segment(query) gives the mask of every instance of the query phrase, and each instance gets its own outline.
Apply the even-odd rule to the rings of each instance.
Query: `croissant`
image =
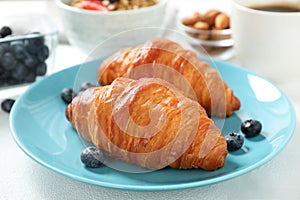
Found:
[[[227,144],[219,129],[215,125],[213,121],[208,117],[203,107],[197,102],[186,97],[172,85],[162,79],[154,78],[143,78],[136,80],[121,77],[114,80],[111,85],[91,88],[74,98],[72,102],[67,106],[66,113],[66,117],[84,140],[91,142],[98,148],[102,150],[112,157],[147,169],[161,169],[167,166],[180,169],[201,168],[207,170],[214,170],[223,167],[227,153]]]
[[[201,61],[193,51],[183,49],[179,44],[164,38],[155,38],[148,41],[144,44],[135,48],[126,48],[107,58],[100,66],[98,70],[98,80],[101,85],[107,85],[117,78],[122,76],[137,79],[143,77],[155,77],[164,79],[173,84],[179,89],[188,97],[197,100],[205,109],[209,116],[220,117],[230,116],[234,111],[240,109],[240,102],[233,92],[221,78],[218,72],[210,66],[207,62]]]

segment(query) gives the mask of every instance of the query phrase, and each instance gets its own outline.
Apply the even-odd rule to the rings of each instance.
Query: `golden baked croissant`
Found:
[[[125,78],[118,78],[110,85],[99,87],[91,88],[74,98],[67,108],[66,113],[67,118],[72,124],[82,138],[93,143],[97,147],[113,157],[132,164],[148,169],[161,169],[167,166],[180,169],[201,168],[207,170],[215,170],[223,166],[228,152],[226,140],[214,123],[207,115],[205,110],[201,107],[199,103],[186,97],[171,84],[161,79],[155,78],[144,78],[137,80]]]
[[[152,77],[161,78],[173,84],[179,89],[188,97],[197,100],[205,109],[210,116],[221,117],[229,116],[236,110],[240,109],[240,101],[233,93],[233,92],[221,78],[216,70],[210,67],[208,63],[200,60],[196,54],[192,51],[183,49],[179,44],[164,38],[156,38],[148,41],[144,44],[135,48],[128,48],[122,49],[114,55],[106,59],[101,65],[98,70],[98,80],[101,85],[108,85],[115,79],[122,76],[134,79],[145,77]]]

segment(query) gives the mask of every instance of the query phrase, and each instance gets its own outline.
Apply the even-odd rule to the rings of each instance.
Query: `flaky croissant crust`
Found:
[[[118,77],[124,76],[135,79],[143,77],[155,77],[164,79],[173,84],[184,93],[187,97],[198,100],[198,101],[205,109],[210,116],[223,117],[229,116],[236,110],[240,109],[240,102],[233,92],[221,78],[219,74],[215,69],[211,68],[207,62],[201,61],[193,51],[184,49],[179,44],[164,38],[155,38],[148,41],[143,45],[132,48],[121,49],[120,51],[108,58],[102,63],[98,70],[98,81],[103,85],[109,84]],[[174,72],[170,73],[169,67],[180,73],[180,76],[184,78],[188,84],[182,84],[182,80],[178,81],[178,75],[174,76]],[[147,65],[149,67],[144,67],[140,71],[139,67]]]
[[[196,102],[186,97],[172,85],[160,79],[152,78],[143,78],[138,80],[134,80],[125,78],[118,78],[109,86],[91,88],[75,98],[68,106],[66,112],[67,117],[82,138],[93,143],[97,147],[103,150],[112,156],[126,162],[150,169],[159,169],[169,166],[182,169],[199,168],[207,170],[216,170],[224,165],[227,152],[227,144],[219,129],[215,126],[213,122],[207,115],[205,110]]]

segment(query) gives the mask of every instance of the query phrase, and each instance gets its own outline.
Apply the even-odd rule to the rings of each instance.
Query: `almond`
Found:
[[[219,30],[221,29],[225,29],[229,28],[230,24],[230,20],[229,16],[224,13],[221,13],[217,15],[215,19],[215,28]]]
[[[202,33],[198,35],[197,38],[201,40],[208,40],[209,38],[209,34],[205,33]]]
[[[209,30],[209,24],[205,22],[199,21],[195,23],[193,27],[200,30]]]
[[[203,21],[207,22],[211,27],[215,22],[215,18],[217,17],[217,15],[221,13],[219,10],[212,9],[214,10],[210,10],[205,13],[203,17]]]
[[[197,18],[196,18],[192,16],[193,17],[186,17],[182,19],[182,23],[187,26],[192,26],[193,25],[198,21]]]

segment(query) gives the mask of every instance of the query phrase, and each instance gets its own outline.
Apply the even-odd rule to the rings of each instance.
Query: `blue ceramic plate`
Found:
[[[86,81],[86,77],[91,75],[95,76],[95,71],[101,61],[86,63],[85,68],[78,66],[72,67],[45,78],[32,85],[16,102],[11,112],[10,123],[14,139],[23,151],[30,157],[41,165],[67,177],[86,183],[111,188],[128,190],[149,191],[172,190],[183,189],[203,186],[220,182],[242,175],[253,170],[269,161],[281,151],[287,144],[292,136],[295,126],[295,112],[287,96],[277,87],[261,76],[228,63],[216,61],[212,65],[218,69],[222,77],[234,91],[241,101],[241,109],[223,122],[215,120],[217,125],[224,123],[221,128],[224,135],[230,132],[239,131],[242,120],[253,118],[262,122],[263,126],[262,134],[252,139],[245,139],[244,148],[229,154],[224,167],[216,171],[190,170],[179,170],[167,168],[162,170],[146,173],[130,173],[122,172],[106,167],[91,170],[84,167],[80,160],[80,154],[84,147],[82,142],[65,117],[66,104],[61,100],[60,93],[63,87],[73,87],[74,83]],[[75,77],[80,69],[80,76]]]

